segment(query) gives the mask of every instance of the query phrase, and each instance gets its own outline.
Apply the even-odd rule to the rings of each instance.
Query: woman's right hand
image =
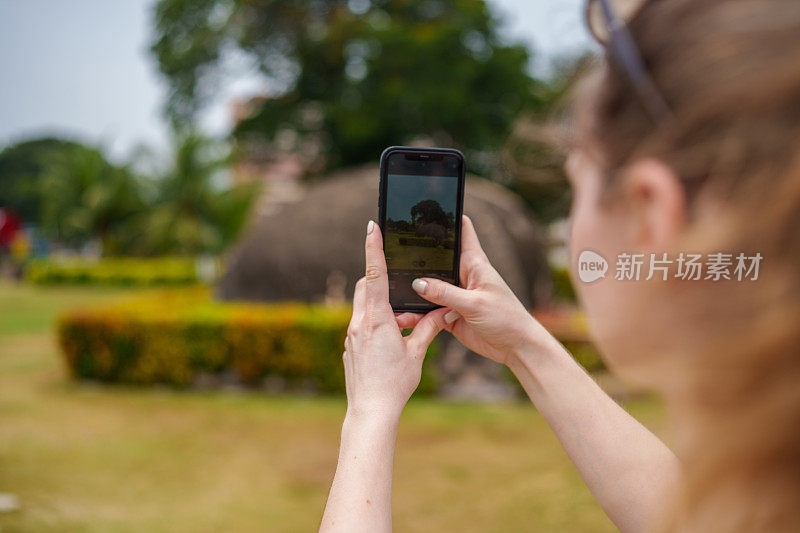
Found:
[[[421,278],[413,281],[412,286],[424,299],[451,309],[445,317],[446,327],[460,342],[473,351],[498,362],[508,364],[510,356],[525,344],[551,337],[524,307],[488,260],[481,246],[471,220],[464,215],[462,225],[462,236],[460,270],[462,288],[434,278]],[[397,316],[400,327],[412,327],[419,316],[407,313]]]

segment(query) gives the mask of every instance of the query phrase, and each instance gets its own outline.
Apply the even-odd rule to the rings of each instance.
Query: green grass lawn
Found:
[[[0,515],[0,531],[133,531],[164,532],[259,531],[293,532],[316,530],[336,463],[339,429],[345,406],[344,398],[278,397],[255,393],[195,392],[98,386],[69,382],[55,345],[53,321],[59,310],[69,306],[108,301],[124,293],[112,290],[18,286],[0,283],[0,491],[18,495],[21,509]],[[397,531],[614,531],[613,526],[598,507],[544,421],[528,404],[496,405],[455,404],[429,399],[410,402],[401,425],[395,464],[394,524]],[[625,406],[652,428],[661,422],[661,409],[652,401],[640,400]]]
[[[401,245],[398,240],[404,236],[414,238],[414,233],[401,234],[393,233],[387,233],[384,245],[385,252],[387,257],[391,258],[391,268],[396,269],[406,269],[410,270],[424,268],[430,270],[452,270],[453,254],[453,249],[424,247],[420,246]],[[426,263],[424,267],[417,266],[414,262],[423,258]]]

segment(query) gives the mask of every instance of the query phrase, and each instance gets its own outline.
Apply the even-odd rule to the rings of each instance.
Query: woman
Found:
[[[589,3],[593,32],[606,43],[606,61],[582,84],[575,113],[578,136],[566,166],[574,192],[570,249],[574,269],[581,250],[592,250],[610,261],[610,272],[597,282],[575,282],[596,344],[612,370],[662,393],[675,429],[675,454],[604,394],[555,339],[523,308],[485,257],[470,220],[464,216],[461,266],[463,288],[434,279],[416,279],[412,287],[427,300],[445,306],[422,317],[406,314],[395,317],[390,308],[380,232],[369,222],[366,240],[366,276],[357,286],[344,357],[348,400],[338,467],[322,522],[323,531],[390,531],[393,450],[398,422],[405,403],[418,384],[424,350],[439,330],[446,329],[471,350],[508,366],[556,434],[595,498],[621,531],[679,530],[684,531],[800,531],[800,275],[800,3],[796,0],[663,0],[646,2],[624,23],[614,6],[603,0]],[[686,276],[686,261],[674,260],[667,272],[642,270],[640,279],[620,273],[621,258],[686,259],[692,252],[716,261],[698,276]],[[741,282],[734,273],[736,257],[764,258],[759,272],[750,268]],[[401,338],[400,327],[415,327],[410,337]]]

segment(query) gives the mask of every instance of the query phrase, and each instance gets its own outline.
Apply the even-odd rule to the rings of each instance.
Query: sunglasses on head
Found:
[[[587,25],[592,35],[608,52],[630,80],[638,97],[648,113],[657,124],[663,122],[672,117],[672,113],[665,99],[646,68],[640,52],[624,22],[633,16],[644,0],[587,0],[585,11]]]

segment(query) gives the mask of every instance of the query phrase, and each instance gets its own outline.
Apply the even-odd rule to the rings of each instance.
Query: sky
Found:
[[[388,203],[386,217],[395,220],[405,220],[411,223],[411,208],[421,201],[431,199],[437,201],[445,212],[456,213],[456,208],[458,181],[457,177],[427,176],[388,174],[387,193]]]
[[[147,51],[151,35],[150,16],[153,0],[0,0],[0,146],[45,134],[63,135],[104,146],[115,160],[123,161],[142,144],[163,152],[166,146],[168,128],[161,112],[167,89]],[[582,23],[581,7],[584,0],[488,0],[505,21],[503,32],[509,40],[524,41],[535,51],[533,69],[546,69],[550,58],[572,54],[586,48],[590,42]],[[203,129],[213,135],[226,133],[230,126],[229,102],[234,98],[252,96],[264,90],[256,79],[229,79],[226,88],[201,119]]]

